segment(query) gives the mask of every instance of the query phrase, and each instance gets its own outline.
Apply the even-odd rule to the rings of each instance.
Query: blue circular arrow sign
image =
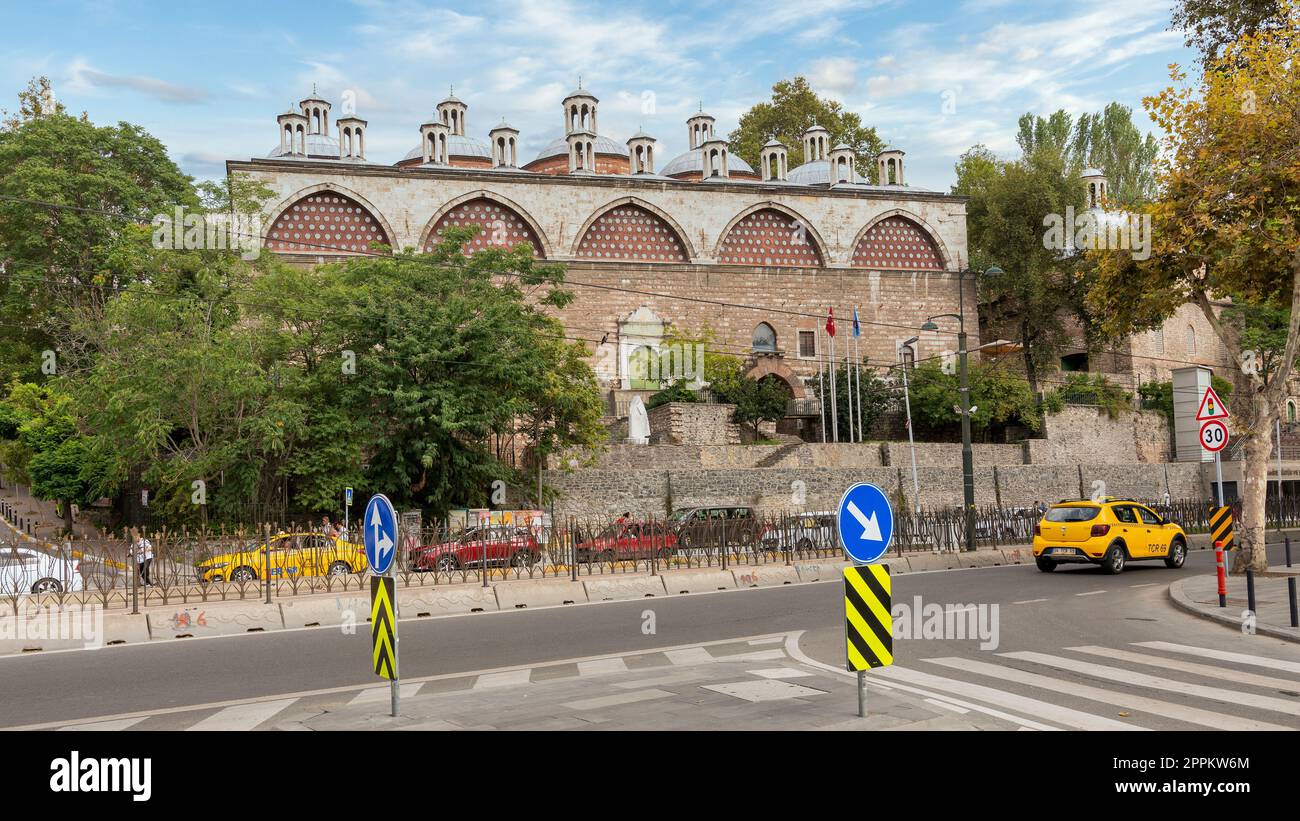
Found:
[[[392,565],[398,541],[396,513],[392,504],[383,494],[377,494],[371,498],[366,508],[362,521],[365,549],[368,563],[372,572],[376,575],[385,575]]]
[[[841,545],[851,559],[861,564],[868,564],[879,560],[886,552],[892,539],[894,524],[894,516],[885,493],[877,486],[867,483],[858,483],[847,489],[841,499],[837,512],[837,528]]]

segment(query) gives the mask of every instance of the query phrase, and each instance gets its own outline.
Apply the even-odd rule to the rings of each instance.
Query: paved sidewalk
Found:
[[[1169,595],[1175,605],[1188,612],[1241,629],[1248,606],[1247,579],[1243,576],[1227,576],[1227,607],[1219,607],[1217,580],[1216,574],[1203,574],[1180,580],[1170,585]],[[1256,633],[1300,642],[1300,628],[1290,627],[1290,610],[1287,575],[1297,575],[1297,587],[1300,587],[1300,567],[1287,568],[1270,568],[1270,575],[1255,577],[1256,612],[1254,629]]]

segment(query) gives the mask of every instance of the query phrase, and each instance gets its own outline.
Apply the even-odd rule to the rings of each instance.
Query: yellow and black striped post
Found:
[[[1226,551],[1234,548],[1233,537],[1233,519],[1231,507],[1223,506],[1215,510],[1210,517],[1210,530],[1212,537],[1212,543],[1217,544],[1221,543],[1222,549]]]
[[[371,577],[372,608],[371,617],[373,652],[372,659],[375,674],[390,680],[391,696],[391,711],[394,718],[398,713],[398,684],[399,680],[398,663],[397,612],[395,596],[395,582],[393,577],[385,575]]]
[[[844,569],[846,668],[858,674],[859,717],[866,717],[865,671],[872,668],[893,664],[892,614],[892,588],[889,567],[883,564],[848,567]]]

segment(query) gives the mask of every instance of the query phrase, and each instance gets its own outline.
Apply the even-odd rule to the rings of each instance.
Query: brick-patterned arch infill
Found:
[[[939,271],[943,269],[942,257],[934,241],[924,229],[913,221],[901,216],[891,216],[872,226],[859,242],[854,252],[852,266],[885,270],[918,270]]]
[[[279,215],[266,235],[265,249],[279,253],[295,253],[327,256],[373,253],[370,242],[379,242],[392,247],[392,241],[375,215],[351,197],[329,190],[322,190],[304,196]]]
[[[652,212],[635,204],[625,203],[610,209],[598,217],[585,232],[577,248],[577,256],[581,258],[604,260],[619,260],[639,262],[689,262],[684,242],[664,219]]]
[[[479,197],[457,205],[441,217],[429,232],[424,251],[431,251],[439,241],[444,230],[449,227],[479,226],[480,230],[466,244],[463,250],[467,255],[489,248],[509,249],[523,243],[531,245],[535,259],[545,259],[545,253],[538,237],[529,224],[519,213],[504,204],[485,197]]]
[[[795,217],[772,208],[763,208],[746,216],[733,226],[721,244],[718,255],[718,263],[725,264],[798,267],[821,267],[822,256],[808,229]]]

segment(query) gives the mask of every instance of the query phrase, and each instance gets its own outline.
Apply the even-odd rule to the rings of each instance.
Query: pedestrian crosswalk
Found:
[[[1300,729],[1300,674],[1300,663],[1277,657],[1273,646],[1249,653],[1164,642],[1140,642],[1124,647],[1078,646],[1052,651],[1010,651],[972,656],[927,657],[876,672],[884,685],[900,682],[923,688],[941,700],[955,697],[996,706],[1023,718],[1071,729],[1141,730],[1158,729],[1279,730]],[[1242,666],[1280,671],[1284,675],[1265,675]]]
[[[1300,730],[1300,652],[1275,642],[1251,646],[1248,639],[1233,651],[1162,641],[1071,646],[926,657],[917,652],[925,643],[904,643],[898,664],[868,673],[869,686],[937,715],[983,722],[980,726],[1035,730]],[[553,698],[558,717],[571,714],[592,721],[612,710],[635,711],[652,729],[655,712],[679,709],[702,689],[724,694],[796,683],[819,696],[815,707],[843,721],[844,705],[823,693],[835,689],[827,680],[839,679],[845,688],[850,677],[839,667],[809,658],[798,646],[798,633],[785,635],[577,659],[532,666],[433,676],[401,682],[402,701],[448,695],[472,722],[445,726],[511,726],[496,717],[520,702],[520,688],[528,688],[529,700]],[[204,731],[312,729],[318,716],[375,716],[386,712],[390,686],[367,684],[257,699],[56,722],[40,728],[84,731],[179,730]],[[736,697],[747,704],[783,694],[763,692],[754,698]]]

